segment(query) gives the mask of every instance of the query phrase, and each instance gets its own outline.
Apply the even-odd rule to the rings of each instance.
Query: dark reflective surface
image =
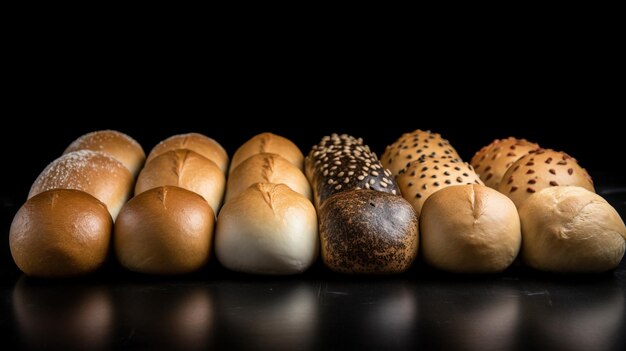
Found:
[[[110,349],[117,348],[309,350],[343,348],[376,349],[412,349],[416,348],[478,350],[540,349],[563,350],[622,350],[626,342],[626,305],[624,289],[626,270],[624,263],[617,272],[594,277],[556,277],[518,269],[493,277],[470,278],[442,274],[422,267],[402,277],[348,278],[324,273],[324,280],[314,273],[298,278],[283,279],[269,278],[264,280],[242,276],[233,277],[217,268],[218,278],[194,276],[176,281],[153,280],[125,274],[120,278],[103,277],[104,283],[93,277],[86,280],[66,282],[49,282],[21,278],[0,290],[3,306],[7,310],[0,323],[3,332],[10,332],[9,345],[29,349]]]
[[[113,264],[94,276],[73,280],[48,281],[24,278],[12,265],[4,264],[0,275],[0,331],[4,336],[2,349],[168,349],[187,350],[200,349],[305,350],[354,348],[395,350],[408,349],[513,350],[620,350],[626,347],[626,261],[614,272],[589,276],[564,276],[545,274],[517,266],[502,274],[490,276],[468,276],[445,274],[418,264],[405,274],[393,277],[354,277],[335,274],[318,265],[304,275],[293,277],[261,277],[233,274],[215,264],[194,275],[182,277],[148,277],[128,273]],[[603,189],[617,208],[623,211],[625,197],[623,192]],[[11,211],[3,211],[3,224],[7,229]],[[7,261],[8,248],[3,247],[3,262]]]

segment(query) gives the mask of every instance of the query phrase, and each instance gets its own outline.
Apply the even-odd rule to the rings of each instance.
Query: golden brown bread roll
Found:
[[[122,163],[111,156],[105,153],[88,150],[81,150],[64,154],[52,162],[45,168],[32,185],[28,197],[28,199],[44,191],[55,189],[72,189],[84,191],[95,197],[106,205],[114,221],[120,209],[130,196],[132,192],[134,177]]]
[[[252,185],[258,183],[265,183],[284,184],[288,186],[293,190],[310,200],[312,199],[311,188],[305,176],[300,169],[279,155],[266,153],[262,153],[250,157],[239,165],[231,173],[229,177],[225,199],[226,202],[235,197]]]
[[[226,180],[223,172],[214,162],[193,151],[184,149],[178,149],[165,152],[154,158],[146,164],[139,175],[135,188],[135,194],[139,194],[147,190],[161,186],[168,185],[177,186],[194,192],[202,196],[211,206],[215,213],[219,211],[224,193]]]
[[[152,149],[147,158],[146,162],[150,161],[157,156],[167,151],[179,149],[187,149],[195,152],[207,158],[212,161],[225,173],[228,166],[228,155],[222,146],[215,140],[199,133],[186,133],[172,136],[160,142]]]
[[[469,164],[455,160],[439,159],[423,159],[410,164],[403,173],[399,174],[396,180],[401,191],[402,196],[412,205],[419,219],[423,204],[430,195],[439,190],[452,185],[473,184],[482,184],[482,182]]]
[[[63,189],[55,189],[40,193],[32,197],[19,209],[12,222],[9,237],[11,253],[16,264],[26,275],[41,277],[65,277],[79,275],[94,271],[104,263],[108,253],[112,227],[112,219],[105,205],[94,197],[82,191]]]
[[[546,188],[530,196],[519,209],[523,235],[522,258],[525,264],[537,269],[554,272],[579,273],[608,271],[618,266],[624,254],[626,246],[626,227],[616,210],[600,196],[583,188],[574,186],[557,186]]]
[[[69,145],[64,152],[64,154],[75,151],[84,150],[100,151],[109,154],[126,166],[135,178],[136,177],[144,163],[146,157],[144,151],[138,142],[126,134],[112,130],[101,130],[82,135]]]
[[[518,254],[522,240],[519,217],[515,206],[510,199],[495,190],[482,185],[473,184],[450,186],[438,191],[431,195],[424,204],[420,218],[420,229],[422,244],[422,257],[430,265],[443,270],[462,273],[488,273],[504,271],[514,260]]]
[[[513,137],[496,140],[484,147],[475,154],[470,163],[485,185],[497,190],[504,175],[510,166],[516,161],[530,151],[539,148],[538,144],[522,139],[517,139]]]
[[[523,202],[533,194],[547,187],[560,186],[579,186],[591,191],[595,192],[592,180],[586,171],[578,164],[576,160],[565,153],[546,149],[537,149],[530,152],[514,163],[506,172],[499,186],[498,190],[512,199],[519,209]]]
[[[408,269],[416,257],[418,248],[418,220],[412,208],[402,197],[373,190],[357,189],[343,192],[330,196],[318,209],[322,257],[326,266],[335,271],[343,273],[375,274],[400,273]]]
[[[208,260],[210,255],[215,217],[213,211],[206,201],[199,194],[174,186],[164,186],[151,189],[136,196],[123,207],[115,224],[114,233],[114,246],[116,255],[120,263],[131,271],[154,274],[178,274],[192,272],[202,267]]]
[[[227,268],[235,271],[260,274],[293,274],[303,272],[313,264],[318,255],[319,248],[316,211],[310,201],[284,184],[256,183],[226,203],[218,215],[215,243],[217,259]]]
[[[233,156],[230,167],[229,173],[233,171],[240,164],[251,156],[261,153],[269,153],[278,154],[293,164],[301,170],[303,169],[303,162],[304,156],[298,147],[291,141],[281,136],[270,133],[261,133],[251,138],[240,147],[238,149]]]
[[[410,163],[419,159],[432,158],[430,159],[461,160],[460,156],[447,140],[438,133],[418,129],[412,132],[404,134],[392,144],[387,147],[381,157],[382,164],[385,168],[389,169],[394,177],[406,170]]]

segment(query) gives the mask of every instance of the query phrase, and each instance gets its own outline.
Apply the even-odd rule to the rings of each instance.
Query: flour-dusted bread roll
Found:
[[[157,156],[147,163],[140,173],[135,186],[135,194],[139,194],[150,189],[166,185],[177,186],[194,192],[205,198],[216,214],[218,212],[222,202],[226,180],[225,176],[221,169],[212,161],[191,150],[182,149],[168,151]]]
[[[82,191],[63,189],[56,189],[40,193],[30,198],[16,213],[10,228],[9,241],[12,256],[19,269],[29,276],[46,277],[66,277],[90,273],[100,267],[107,258],[113,223],[106,206],[94,197]]]
[[[174,186],[163,186],[146,191],[134,197],[122,208],[114,228],[114,247],[117,258],[122,265],[132,271],[153,274],[180,274],[194,271],[205,265],[210,256],[215,218],[214,212],[206,201],[199,194]]]
[[[408,269],[417,255],[418,245],[418,225],[417,218],[411,206],[402,197],[378,191],[362,189],[357,189],[332,195],[318,208],[322,257],[326,266],[335,271],[343,273],[363,273],[376,274],[399,273]]]
[[[530,151],[540,148],[538,144],[523,139],[519,139],[512,137],[504,139],[499,139],[494,141],[477,152],[471,160],[471,164],[485,185],[497,190],[504,175],[510,166],[516,161]]]
[[[519,208],[526,199],[535,193],[547,187],[560,186],[579,186],[591,191],[595,191],[591,178],[587,172],[578,164],[576,160],[565,153],[552,150],[542,149],[538,149],[530,152],[515,162],[506,172],[499,186],[498,190],[512,199],[515,204]]]
[[[228,155],[223,147],[215,140],[199,133],[186,133],[172,136],[160,142],[152,149],[147,158],[146,162],[150,161],[157,156],[170,150],[185,149],[193,151],[207,158],[212,161],[225,173],[228,166]]]
[[[398,188],[389,170],[384,169],[377,157],[362,141],[351,136],[334,134],[324,137],[319,144],[314,146],[305,161],[306,171],[312,184],[316,206],[320,206],[326,199],[334,194],[355,189],[369,189],[394,194],[399,194]]]
[[[384,167],[389,169],[394,177],[406,170],[410,163],[419,159],[432,158],[430,159],[461,160],[460,156],[447,140],[443,138],[440,134],[429,131],[423,131],[418,129],[412,132],[404,134],[397,140],[386,148],[381,158],[382,163]]]
[[[225,203],[218,216],[215,243],[216,255],[221,264],[231,270],[248,273],[280,275],[302,273],[314,263],[319,251],[318,226],[316,213],[311,201],[283,184],[258,183],[251,186],[234,198]]]
[[[109,154],[118,160],[127,167],[132,174],[136,177],[144,163],[146,156],[144,150],[138,142],[126,134],[112,130],[101,130],[82,135],[69,145],[64,152],[65,153],[82,150],[100,151]]]
[[[469,164],[455,160],[441,159],[424,159],[414,162],[402,173],[398,175],[396,179],[402,195],[413,207],[419,217],[424,203],[429,196],[435,192],[449,186],[455,185],[472,184],[482,184],[482,182]]]
[[[515,206],[511,200],[497,191],[482,185],[465,185],[451,186],[436,192],[429,197],[424,204],[420,218],[420,229],[422,244],[422,256],[429,265],[446,271],[464,273],[488,273],[504,271],[514,260],[518,254],[522,240],[519,217]]]
[[[92,195],[105,204],[114,220],[122,206],[128,199],[132,193],[134,178],[128,169],[119,161],[108,154],[89,150],[81,150],[64,154],[46,167],[32,185],[28,197],[30,198],[44,191],[55,189],[72,189],[84,191]]]
[[[524,263],[536,269],[553,272],[580,273],[608,271],[618,266],[625,252],[626,241],[626,228],[622,219],[615,209],[599,195],[580,187],[570,186],[556,186],[546,188],[532,195],[524,202],[519,211],[522,226],[523,242],[521,255]]]
[[[303,162],[304,156],[298,147],[291,141],[281,136],[270,133],[262,133],[253,137],[243,144],[234,154],[231,163],[229,173],[233,171],[240,164],[251,156],[262,153],[269,153],[278,154],[293,164],[301,170],[303,169]]]
[[[226,202],[235,197],[252,185],[258,183],[265,183],[284,184],[288,186],[293,190],[311,200],[312,198],[311,188],[307,179],[300,169],[278,154],[262,153],[250,157],[234,169],[229,176],[225,200]]]

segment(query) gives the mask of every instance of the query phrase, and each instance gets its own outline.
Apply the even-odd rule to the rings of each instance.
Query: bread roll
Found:
[[[396,179],[402,195],[413,207],[419,218],[422,207],[427,198],[433,193],[448,186],[467,184],[482,184],[482,182],[472,169],[472,166],[466,163],[454,160],[438,159],[424,159],[413,162],[403,173],[399,174]]]
[[[404,134],[397,140],[386,148],[381,158],[382,165],[386,168],[389,169],[394,177],[406,170],[410,163],[419,159],[429,158],[434,159],[456,160],[460,161],[461,159],[455,149],[449,144],[448,140],[444,139],[440,134],[429,131],[423,131],[419,129],[412,132]]]
[[[228,166],[228,155],[222,146],[218,142],[213,139],[198,133],[186,133],[172,136],[158,143],[150,152],[146,161],[147,163],[159,155],[171,150],[181,149],[185,149],[193,151],[203,156],[212,161],[225,173]]]
[[[360,140],[350,136],[333,134],[329,137],[324,137],[318,145],[314,146],[306,159],[306,167],[313,189],[316,207],[318,207],[328,198],[334,194],[354,189],[369,189],[399,195],[399,190],[389,170],[384,169],[374,153]]]
[[[65,154],[48,165],[33,183],[28,196],[30,198],[44,191],[55,189],[72,189],[84,191],[95,197],[106,205],[114,220],[123,204],[127,201],[131,194],[134,178],[128,169],[119,161],[105,153],[88,150],[81,150]]]
[[[229,173],[233,171],[240,164],[251,156],[262,153],[269,153],[278,154],[293,164],[301,170],[303,169],[303,162],[304,156],[298,147],[292,142],[284,137],[269,133],[262,133],[253,137],[243,144],[234,154],[232,160]]]
[[[108,253],[112,227],[112,219],[105,205],[94,197],[82,191],[62,189],[56,189],[40,193],[30,198],[16,213],[10,228],[9,241],[12,256],[19,269],[29,276],[46,277],[64,277],[80,275],[94,271],[104,263]]]
[[[218,217],[215,242],[217,258],[224,267],[235,271],[249,273],[279,275],[301,273],[311,266],[317,257],[319,249],[316,211],[308,199],[283,184],[258,183],[251,186],[236,197],[225,203]]]
[[[618,266],[625,252],[626,228],[623,221],[615,209],[600,196],[581,187],[554,186],[546,188],[530,196],[519,209],[523,235],[522,256],[524,263],[536,269],[553,272],[583,273],[608,271]]]
[[[147,190],[157,187],[167,185],[177,186],[194,192],[202,196],[209,204],[216,214],[218,212],[222,201],[226,181],[225,176],[221,169],[212,161],[191,150],[181,149],[167,151],[148,162],[139,175],[135,188],[135,194],[140,194]]]
[[[225,202],[235,197],[252,185],[256,183],[265,183],[284,184],[288,186],[293,190],[310,200],[312,199],[311,188],[308,181],[302,171],[285,159],[277,154],[262,153],[250,157],[239,165],[229,176]]]
[[[192,272],[202,267],[208,260],[210,255],[215,216],[210,206],[199,194],[171,185],[151,189],[136,196],[124,206],[115,224],[114,233],[114,246],[116,255],[120,263],[129,270],[137,272],[155,274],[178,274]]]
[[[146,157],[144,151],[139,143],[129,136],[120,132],[112,130],[102,130],[83,135],[70,144],[64,152],[64,154],[75,151],[84,150],[100,151],[109,154],[119,161],[136,177],[144,163]]]
[[[510,199],[495,190],[481,185],[465,185],[451,186],[436,192],[429,197],[424,204],[420,218],[420,230],[422,242],[422,254],[425,262],[434,267],[451,272],[468,273],[488,273],[504,271],[514,260],[520,251],[521,237],[520,220],[515,206]]]
[[[513,137],[505,139],[495,140],[477,152],[471,160],[471,164],[485,185],[497,190],[504,175],[510,166],[516,161],[530,151],[539,148],[538,144],[530,142],[524,139],[517,139]]]
[[[329,197],[318,210],[319,219],[322,257],[326,266],[335,271],[343,273],[399,273],[408,269],[416,257],[418,248],[418,221],[412,208],[402,197],[377,191],[361,189],[342,192]]]
[[[576,160],[565,153],[552,150],[538,149],[530,152],[517,161],[508,169],[499,186],[498,190],[511,198],[518,208],[522,205],[523,201],[535,193],[545,188],[555,186],[579,186],[591,191],[595,191],[592,181],[586,170],[579,166]]]

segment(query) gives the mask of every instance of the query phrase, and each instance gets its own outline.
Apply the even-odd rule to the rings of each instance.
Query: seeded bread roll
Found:
[[[475,154],[470,163],[485,185],[497,190],[504,174],[513,163],[530,151],[539,148],[538,144],[522,139],[517,139],[513,137],[496,140],[484,147]]]
[[[225,201],[226,202],[235,197],[252,185],[258,183],[265,183],[284,184],[288,186],[293,190],[310,200],[312,199],[311,188],[305,176],[300,169],[282,157],[276,154],[262,153],[250,157],[239,165],[229,176]]]
[[[382,163],[385,168],[389,169],[394,177],[404,172],[411,162],[424,158],[454,160],[462,160],[455,149],[449,144],[448,140],[444,139],[440,134],[429,131],[423,131],[418,129],[412,132],[404,134],[392,144],[387,147],[381,158]]]
[[[232,270],[247,273],[280,275],[301,273],[313,264],[318,255],[319,245],[316,210],[309,200],[283,184],[256,183],[226,203],[219,214],[215,242],[216,255],[221,264]]]
[[[150,161],[157,156],[167,151],[179,149],[187,149],[195,152],[203,156],[212,161],[225,173],[228,166],[228,155],[222,146],[215,140],[199,133],[186,133],[172,136],[160,142],[152,149],[147,158],[146,162]]]
[[[210,255],[215,219],[214,212],[205,200],[198,194],[176,186],[164,186],[151,189],[136,196],[123,207],[114,228],[114,246],[116,255],[121,265],[132,271],[153,274],[181,274],[194,271],[202,267],[208,260]]]
[[[120,132],[112,130],[102,130],[83,135],[70,144],[64,152],[64,154],[75,151],[84,150],[100,151],[109,154],[118,160],[127,167],[134,177],[136,177],[144,163],[146,157],[144,151],[139,143],[129,136]]]
[[[512,199],[519,209],[523,202],[533,194],[545,188],[555,186],[580,186],[590,191],[595,192],[592,180],[584,168],[579,166],[576,160],[565,153],[547,149],[537,149],[530,152],[515,162],[506,172],[499,186],[498,190]]]
[[[483,184],[470,165],[464,162],[454,160],[438,159],[426,159],[414,162],[407,168],[405,172],[401,173],[396,179],[402,195],[413,207],[419,217],[424,203],[429,196],[435,192],[442,189],[453,185],[476,184]]]
[[[318,209],[322,255],[325,265],[335,271],[343,273],[371,273],[369,274],[399,273],[408,269],[416,257],[418,248],[418,225],[417,218],[411,206],[402,197],[382,192],[363,189],[355,190],[342,192],[328,198]]]
[[[375,154],[371,152],[368,146],[363,145],[361,140],[345,135],[340,136],[333,134],[332,136],[323,138],[319,145],[314,146],[305,161],[307,171],[310,175],[316,206],[318,207],[328,198],[337,193],[354,189],[370,189],[395,195],[400,193],[390,172],[382,167]]]
[[[166,185],[171,185],[180,187],[194,192],[202,196],[209,204],[212,208],[214,212],[218,212],[222,201],[226,181],[225,176],[221,169],[212,161],[191,150],[181,149],[168,151],[152,159],[142,170],[137,180],[135,188],[135,194],[138,195],[150,189]]]
[[[477,184],[450,186],[432,194],[425,203],[422,210],[420,228],[422,243],[422,254],[425,261],[432,266],[447,271],[465,273],[487,273],[503,271],[513,262],[519,252],[522,239],[520,227],[520,220],[515,206],[510,199],[493,189]]]
[[[88,150],[81,150],[64,154],[46,167],[31,186],[28,199],[44,191],[55,189],[72,189],[84,191],[95,197],[106,205],[114,220],[121,208],[131,195],[134,178],[130,172],[120,161],[105,153]]]
[[[522,227],[522,259],[528,265],[537,269],[553,272],[576,273],[601,272],[613,269],[619,265],[626,248],[626,227],[616,210],[600,196],[581,187],[567,186],[556,186],[546,188],[530,196],[523,204],[519,210]]]
[[[293,164],[301,170],[303,169],[303,162],[304,156],[298,147],[291,141],[281,136],[270,133],[261,133],[248,140],[237,150],[233,156],[230,167],[229,173],[233,171],[236,167],[251,156],[261,153],[273,153],[281,156]]]
[[[105,205],[94,197],[82,191],[63,189],[54,189],[34,195],[21,207],[15,216],[10,228],[9,241],[12,256],[17,266],[27,275],[41,277],[64,277],[84,274],[94,271],[104,263],[108,254],[113,222]]]

